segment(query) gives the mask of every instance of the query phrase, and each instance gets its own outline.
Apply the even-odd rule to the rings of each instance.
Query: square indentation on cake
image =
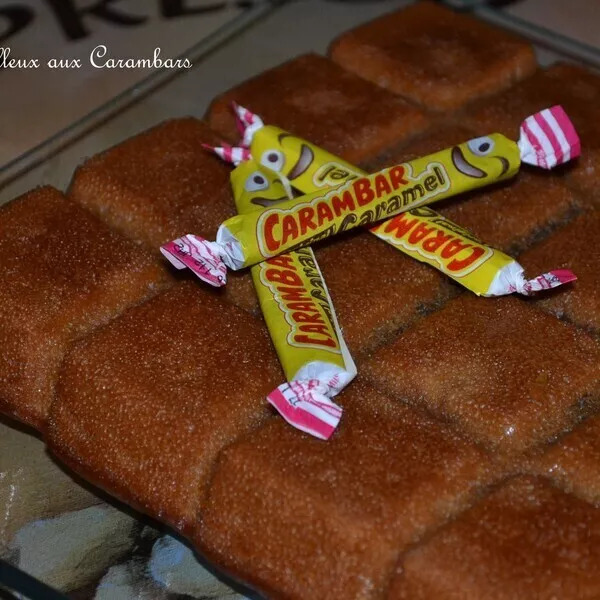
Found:
[[[447,303],[443,309],[418,322],[376,353],[363,367],[363,372],[381,387],[452,422],[477,440],[502,453],[513,454],[546,440],[572,425],[582,409],[598,399],[600,392],[600,344],[588,334],[529,305],[523,300],[511,297],[489,299],[466,294]]]
[[[597,107],[600,103],[600,77],[580,66],[559,63],[544,71],[539,71],[533,76],[492,98],[478,101],[466,108],[463,117],[468,126],[483,135],[497,131],[516,140],[519,134],[519,128],[523,120],[538,111],[558,104],[562,106],[573,123],[581,141],[581,157],[557,170],[581,190],[589,194],[583,196],[582,200],[592,202],[592,197],[599,198],[597,190],[600,173],[597,165],[600,160],[600,121],[597,117]]]
[[[397,96],[345,70],[326,58],[313,54],[308,54],[269,70],[241,84],[216,98],[209,108],[207,119],[212,128],[233,141],[237,140],[239,136],[231,106],[234,101],[260,116],[267,125],[275,125],[295,135],[303,138],[354,164],[362,163],[425,127],[428,121],[423,112]]]
[[[471,99],[490,95],[511,85],[534,71],[536,67],[534,52],[530,44],[510,33],[467,15],[454,12],[433,2],[418,2],[408,7],[381,17],[344,34],[332,43],[329,52],[332,59],[344,67],[381,86],[435,110],[453,110]]]
[[[0,290],[0,410],[38,428],[43,427],[52,398],[58,368],[65,352],[72,341],[110,320],[126,308],[154,294],[170,281],[160,260],[110,228],[53,188],[45,187],[29,192],[0,208],[0,269],[3,275]]]
[[[198,505],[215,459],[220,450],[239,435],[260,424],[271,415],[265,396],[282,382],[282,374],[265,329],[258,320],[239,308],[219,301],[191,282],[178,285],[124,314],[106,327],[83,339],[66,357],[49,420],[47,443],[56,454],[81,475],[137,508],[180,529],[193,525]]]
[[[219,224],[236,213],[229,178],[231,167],[205,148],[203,144],[218,145],[221,139],[203,122],[189,117],[165,122],[91,158],[76,170],[68,195],[115,228],[158,253],[160,245],[185,234],[191,233],[214,240]],[[229,278],[227,289],[212,292],[253,312],[258,312],[258,304],[249,273],[233,273]]]
[[[507,181],[477,190],[434,204],[432,208],[454,222],[469,230],[485,243],[508,252],[518,250],[564,219],[573,211],[576,201],[573,194],[560,177],[553,173],[522,169],[516,176]],[[397,164],[425,156],[467,141],[478,136],[464,127],[446,125],[419,137],[384,158],[387,165]]]
[[[324,443],[275,420],[224,451],[217,464],[195,538],[199,548],[236,576],[240,576],[263,592],[292,599],[319,598],[380,598],[401,549],[469,504],[481,484],[486,483],[491,473],[487,455],[451,431],[405,405],[387,397],[357,379],[338,398],[345,411],[334,436]]]
[[[600,252],[599,243],[600,221],[600,209],[582,214],[571,223],[532,249],[520,256],[519,261],[525,268],[527,273],[532,276],[554,269],[571,269],[577,276],[577,281],[540,296],[533,300],[537,306],[586,328],[600,332]]]
[[[433,536],[425,543],[406,554],[400,563],[387,600],[455,600],[507,600],[544,599],[579,600],[599,598],[600,592],[600,509],[555,488],[541,478],[519,477],[508,482]]]
[[[356,360],[385,341],[392,335],[449,298],[454,292],[444,276],[430,266],[419,262],[366,231],[348,233],[324,246],[315,248],[317,259],[330,293],[344,337]]]
[[[594,416],[589,418],[548,448],[544,453],[536,457],[531,461],[530,470],[538,474],[547,476],[561,487],[587,501],[597,504],[600,500],[600,416]]]

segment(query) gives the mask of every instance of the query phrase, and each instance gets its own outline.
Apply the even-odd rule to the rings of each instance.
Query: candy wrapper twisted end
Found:
[[[238,129],[242,138],[241,145],[245,147],[249,147],[255,132],[264,127],[264,122],[255,114],[234,102],[232,102],[232,108],[234,112]]]
[[[251,158],[251,154],[248,148],[241,146],[232,146],[223,142],[220,146],[213,146],[206,144],[202,144],[203,148],[215,154],[226,162],[237,166],[241,163],[247,161]]]
[[[318,380],[310,380],[306,381],[300,380],[282,384],[267,396],[267,400],[281,415],[287,422],[296,428],[326,441],[335,430],[342,416],[342,408],[336,404],[327,396],[329,389]]]
[[[521,125],[518,143],[522,162],[546,169],[550,169],[567,162],[580,155],[581,147],[578,135],[572,123],[562,107],[557,105],[527,117]]]
[[[498,271],[497,275],[492,282],[486,296],[499,296],[513,293],[517,293],[528,296],[541,291],[552,289],[577,280],[576,276],[571,270],[565,269],[559,269],[550,271],[542,274],[532,279],[526,279],[524,273],[523,267],[515,261],[512,261]]]
[[[225,253],[223,246],[214,242],[210,242],[198,236],[187,234],[160,247],[162,255],[177,269],[189,268],[198,278],[215,287],[220,287],[226,284],[227,267],[231,260],[230,256]]]

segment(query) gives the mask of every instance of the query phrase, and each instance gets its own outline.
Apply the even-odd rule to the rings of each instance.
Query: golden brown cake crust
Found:
[[[450,302],[440,311],[417,323],[373,356],[363,367],[363,372],[378,385],[457,424],[476,439],[502,453],[514,455],[573,426],[586,399],[598,401],[600,392],[600,344],[591,336],[540,311],[521,299],[510,297],[483,299],[469,293]]]
[[[70,462],[79,473],[127,502],[181,530],[194,524],[198,505],[218,451],[242,433],[258,425],[270,415],[265,396],[282,382],[282,375],[264,327],[253,317],[236,307],[219,301],[203,291],[196,283],[183,283],[124,314],[106,327],[82,340],[68,355],[63,366],[48,425],[48,443],[53,451]]]
[[[204,122],[191,118],[184,118],[165,122],[93,157],[77,169],[69,190],[70,197],[96,214],[113,227],[139,242],[153,248],[186,233],[194,233],[203,237],[214,238],[218,226],[235,212],[229,179],[231,168],[216,156],[204,148],[202,144],[218,144],[219,138]]]
[[[329,50],[332,59],[342,66],[383,87],[432,109],[443,110],[455,109],[471,99],[495,93],[533,72],[536,67],[535,57],[530,44],[514,35],[466,15],[457,13],[434,2],[422,1],[395,12],[386,14],[371,22],[345,33],[332,43]]]
[[[600,568],[600,509],[554,488],[541,478],[519,477],[507,483],[418,548],[411,552],[402,560],[387,600],[456,600],[532,600],[581,600],[598,598],[600,594],[600,580],[597,575]]]
[[[147,298],[169,283],[166,271],[159,260],[119,234],[109,229],[92,215],[67,199],[54,188],[44,187],[25,194],[0,209],[0,265],[3,275],[0,287],[0,406],[2,411],[39,428],[43,427],[53,395],[53,390],[60,361],[71,342],[118,315],[124,309]]]
[[[381,598],[399,552],[410,543],[466,505],[479,485],[489,477],[487,456],[452,431],[377,391],[358,379],[338,397],[345,411],[340,427],[326,443],[294,430],[277,418],[243,440],[225,450],[218,462],[195,539],[200,548],[235,575],[243,578],[273,597],[303,600],[307,598]]]
[[[231,108],[232,100],[258,114],[266,124],[275,125],[297,136],[307,139],[354,164],[362,163],[426,127],[428,121],[423,112],[398,97],[347,71],[325,58],[314,54],[306,54],[265,72],[218,96],[209,107],[207,119],[212,129],[236,143],[239,136]]]
[[[221,139],[202,121],[190,117],[165,122],[93,157],[76,170],[69,191],[70,198],[87,208],[111,226],[145,246],[158,256],[160,244],[190,233],[213,240],[220,223],[236,213],[229,178],[232,167],[206,149],[203,144],[218,145]],[[260,311],[250,275],[246,272],[230,273],[227,287],[212,293],[257,315]]]
[[[353,355],[360,363],[363,356],[387,341],[396,333],[435,308],[452,295],[453,289],[438,271],[427,265],[423,264],[403,254],[366,231],[345,235],[316,250],[316,255],[332,298],[335,309],[343,330],[344,337]]]
[[[600,210],[592,210],[581,215],[572,223],[523,255],[519,259],[529,274],[534,275],[553,269],[567,268],[574,271],[578,279],[566,288],[538,297],[534,301],[537,306],[554,314],[596,332],[600,332],[600,247],[598,242],[600,234]]]
[[[531,472],[545,476],[554,481],[557,485],[587,501],[598,505],[600,501],[600,416],[595,416],[588,419],[560,439],[532,461],[528,468]]]

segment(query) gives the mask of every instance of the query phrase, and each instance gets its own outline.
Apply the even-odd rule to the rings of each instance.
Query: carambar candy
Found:
[[[268,400],[291,425],[316,437],[328,439],[335,429],[341,417],[342,409],[331,400],[356,376],[356,368],[342,335],[328,290],[311,248],[307,247],[283,254],[251,267],[251,272],[263,315],[288,382],[281,385],[267,396]],[[289,199],[292,190],[275,172],[263,168],[250,157],[247,152],[235,150],[227,158],[234,164],[241,163],[231,172],[231,181],[238,214],[250,213]]]
[[[408,211],[370,228],[371,233],[417,260],[428,263],[478,295],[496,296],[514,293],[529,294],[574,280],[573,274],[567,270],[555,270],[530,280],[525,279],[523,267],[509,256],[497,249],[483,243],[471,232],[428,207],[420,207]],[[216,151],[223,159],[231,161],[232,153],[245,152],[247,156],[252,155],[264,167],[277,172],[287,186],[306,194],[364,176],[366,173],[340,158],[311,143],[274,126],[264,124],[260,117],[235,103],[234,109],[242,138],[241,146],[233,148],[226,146]],[[562,152],[566,159],[575,157],[581,149],[570,127],[568,131],[573,146],[563,138],[556,153]],[[540,131],[545,119],[552,119],[545,110],[540,117],[530,117],[527,127],[539,139],[544,139],[544,134]],[[550,140],[559,139],[546,128]]]
[[[162,246],[161,251],[178,268],[189,268],[200,278],[217,287],[226,284],[226,268],[241,269],[356,227],[370,225],[415,208],[514,176],[523,162],[549,169],[579,155],[580,149],[579,140],[573,126],[561,107],[556,106],[529,117],[522,123],[519,142],[515,142],[498,133],[477,138],[433,154],[384,169],[374,174],[347,181],[338,187],[321,190],[257,211],[230,218],[219,227],[216,243],[189,234]],[[480,293],[495,295],[496,287],[525,292],[552,287],[575,279],[570,271],[555,271],[530,282],[520,283],[517,276],[520,268],[505,264],[499,273],[497,268],[486,289],[482,283]],[[465,260],[461,253],[471,251],[472,243],[453,241],[451,247],[440,252],[441,259]],[[432,231],[421,223],[418,231],[409,236],[413,243]],[[486,261],[494,254],[490,249]]]

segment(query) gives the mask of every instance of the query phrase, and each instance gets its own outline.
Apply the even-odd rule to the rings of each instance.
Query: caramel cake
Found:
[[[277,598],[380,598],[399,553],[435,525],[444,521],[472,501],[474,491],[490,478],[489,457],[472,443],[440,424],[368,386],[358,378],[340,398],[345,408],[344,422],[327,445],[300,435],[280,420],[275,420],[222,453],[217,465],[210,490],[201,511],[203,516],[194,539],[204,552],[231,571],[247,573],[256,586]]]
[[[434,309],[455,292],[452,286],[442,274],[414,260],[366,232],[360,231],[343,235],[316,249],[316,256],[329,290],[350,351],[360,365],[364,356],[375,349],[420,316]],[[369,286],[356,285],[361,281],[370,281]]]
[[[59,366],[70,343],[113,318],[126,308],[151,296],[169,283],[169,278],[156,255],[145,251],[101,222],[53,188],[43,187],[28,193],[0,208],[0,267],[2,274],[0,289],[0,410],[38,428],[43,428],[53,396]]]
[[[501,486],[484,500],[402,559],[398,567],[398,574],[392,583],[386,600],[453,600],[458,597],[462,600],[513,600],[517,598],[576,600],[600,596],[600,512],[593,506],[555,488],[542,479],[518,477]],[[460,596],[454,592],[461,589]]]
[[[546,440],[572,426],[581,415],[584,402],[600,395],[600,347],[593,337],[536,309],[520,299],[509,297],[483,300],[471,294],[463,294],[436,313],[420,321],[375,354],[363,368],[365,376],[400,399],[423,407],[439,417],[457,423],[475,439],[491,449],[504,453],[517,453]],[[443,348],[443,352],[432,352],[436,346]]]
[[[209,477],[213,461],[220,450],[242,433],[255,427],[268,418],[270,413],[263,398],[284,379],[264,326],[251,315],[208,294],[194,282],[184,282],[124,314],[73,347],[65,360],[48,424],[48,442],[54,452],[85,477],[132,505],[180,529],[192,526],[196,518],[198,501]]]
[[[545,476],[552,480],[556,485],[591,503],[597,504],[600,500],[600,416],[593,416],[582,423],[566,434],[530,461],[528,470],[532,473]]]
[[[600,253],[598,245],[600,226],[600,210],[593,210],[583,214],[570,224],[520,257],[521,264],[532,273],[551,264],[557,269],[566,264],[578,274],[579,280],[576,285],[570,287],[561,294],[551,294],[534,300],[536,305],[572,322],[596,332],[600,332]]]
[[[190,117],[165,122],[90,159],[76,170],[69,191],[69,197],[91,211],[108,224],[154,252],[161,244],[190,232],[207,237],[213,235],[220,223],[236,213],[229,183],[230,168],[213,154],[207,151],[203,144],[217,144],[220,139],[204,122]],[[260,313],[250,276],[246,273],[233,273],[226,289],[212,292],[252,312]]]
[[[425,1],[343,35],[331,46],[335,61],[312,54],[301,56],[242,83],[214,100],[203,122],[192,118],[171,120],[90,158],[75,172],[68,199],[48,188],[34,191],[0,210],[0,409],[42,429],[50,450],[75,472],[132,506],[173,527],[216,566],[270,598],[382,600],[440,598],[535,600],[597,598],[600,593],[598,535],[600,520],[600,358],[596,197],[581,192],[596,182],[599,77],[579,67],[560,65],[533,74],[532,48],[516,37]],[[234,99],[264,119],[366,168],[375,169],[499,130],[514,139],[523,117],[560,101],[581,132],[583,151],[578,164],[547,175],[523,168],[514,181],[440,204],[440,211],[494,245],[517,251],[530,276],[551,268],[572,268],[580,279],[540,298],[479,298],[367,233],[359,231],[314,246],[345,337],[358,363],[359,377],[334,399],[344,409],[340,425],[326,443],[290,427],[267,404],[266,395],[285,380],[259,311],[247,273],[220,294],[159,262],[159,244],[188,232],[213,239],[218,225],[234,213],[228,167],[201,146],[239,138],[230,105]]]
[[[332,59],[343,67],[381,86],[434,110],[453,110],[470,100],[497,92],[533,72],[537,66],[531,46],[514,35],[466,15],[456,13],[431,1],[417,2],[403,10],[383,16],[342,35],[331,44],[329,52]]]
[[[217,97],[209,108],[207,119],[211,127],[227,139],[237,142],[238,132],[230,103],[235,102],[257,114],[266,122],[280,127],[314,143],[354,164],[359,164],[425,127],[429,121],[424,112],[397,96],[339,67],[331,61],[314,54],[307,54],[265,72]]]

